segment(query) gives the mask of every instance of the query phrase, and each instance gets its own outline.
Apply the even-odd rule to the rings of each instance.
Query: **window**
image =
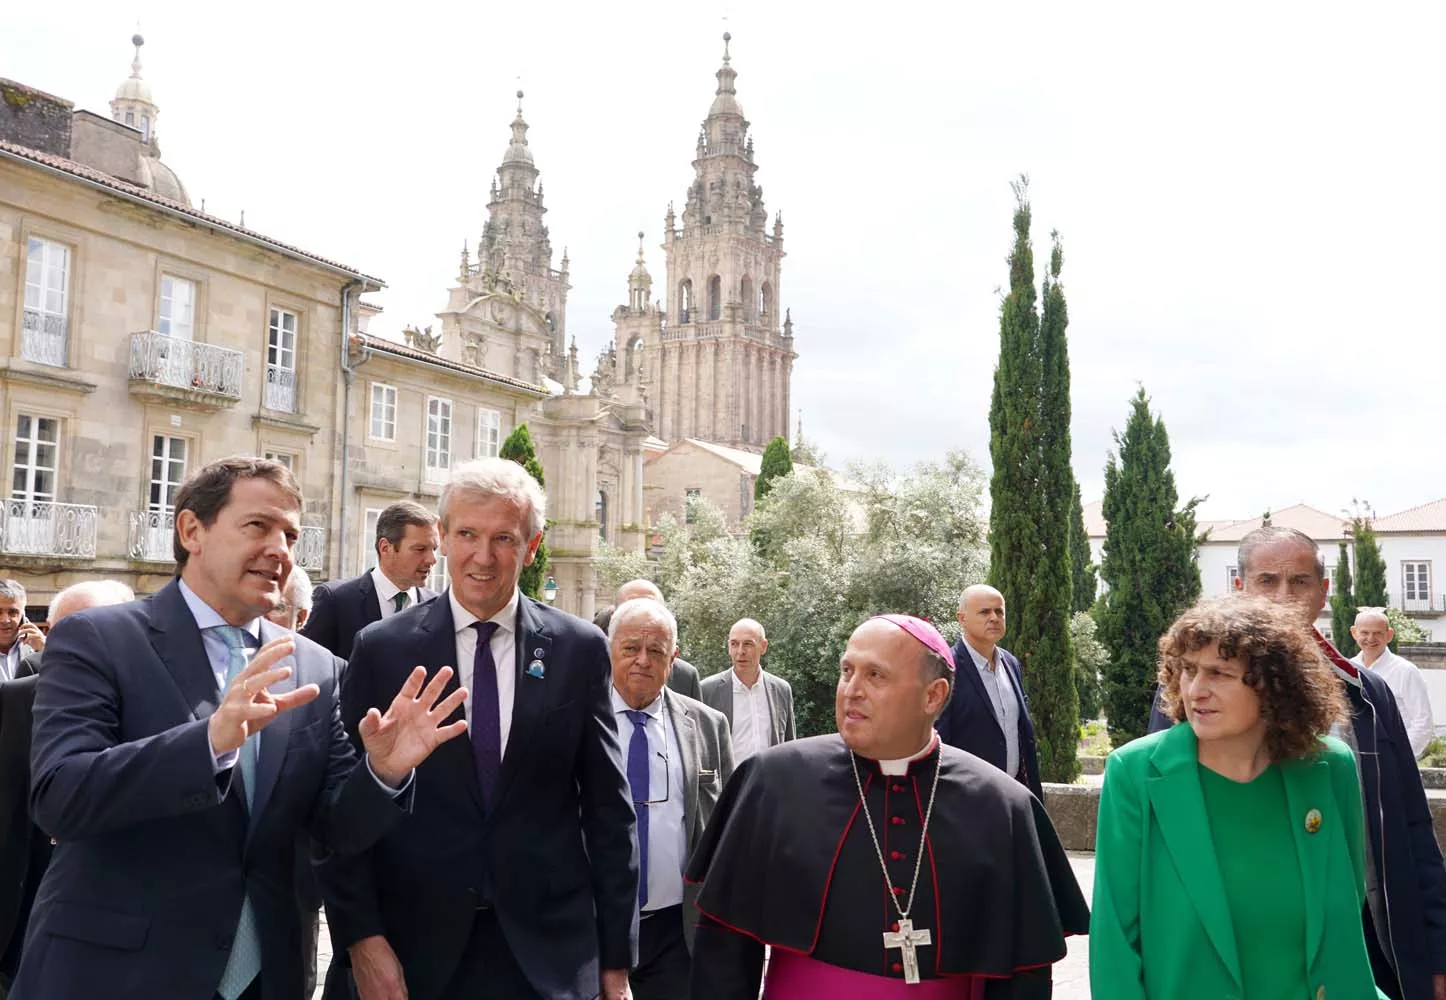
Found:
[[[32,237],[28,239],[23,327],[24,331],[22,353],[26,360],[64,368],[67,364],[68,304],[68,276],[70,268],[70,249],[58,243]]]
[[[380,383],[372,383],[371,390],[370,417],[370,437],[375,440],[394,441],[395,437],[397,395],[395,387]]]
[[[449,583],[447,571],[447,558],[439,554],[437,560],[429,574],[425,586],[432,591],[440,593],[446,590]]]
[[[598,488],[595,504],[595,517],[599,526],[599,536],[601,540],[608,541],[608,494],[605,488]]]
[[[150,119],[148,115],[142,113],[141,120],[141,129],[143,141],[149,142],[150,138]]]
[[[366,508],[364,512],[362,533],[359,540],[361,552],[359,565],[362,571],[368,571],[376,565],[376,548],[375,544],[378,520],[382,510],[378,508]]]
[[[271,451],[265,451],[263,457],[267,460],[274,461],[284,466],[295,475],[296,471],[295,456],[290,453]]]
[[[760,316],[766,320],[770,319],[773,311],[773,294],[771,285],[765,281],[761,287],[760,293],[759,310]]]
[[[175,497],[185,479],[188,453],[188,440],[156,434],[153,439],[147,507],[139,543],[141,550],[138,554],[141,558],[152,561],[167,561],[173,558],[173,517]]]
[[[685,523],[690,524],[694,523],[695,519],[694,505],[692,501],[701,499],[702,495],[702,488],[687,488],[685,491],[685,503],[684,507],[685,517]]]
[[[285,309],[271,308],[269,315],[267,355],[267,368],[265,388],[265,406],[270,409],[288,412],[296,412],[296,340],[298,325],[298,315]]]
[[[498,411],[487,409],[478,409],[478,421],[476,457],[497,457],[500,450],[501,439],[500,435],[501,423],[501,415]]]
[[[1403,563],[1403,588],[1404,598],[1402,610],[1409,611],[1429,610],[1431,601],[1430,561],[1408,561]]]
[[[1239,585],[1241,578],[1239,568],[1239,566],[1227,566],[1227,593],[1234,593]]]
[[[451,464],[452,405],[450,400],[429,396],[427,403],[425,446],[425,478],[430,482],[441,482],[448,476]]]
[[[752,280],[746,276],[742,279],[740,293],[740,299],[745,312],[745,318],[750,320],[754,318],[754,312],[755,300]]]
[[[678,323],[685,324],[690,323],[694,308],[693,299],[693,292],[691,280],[685,280],[680,283],[678,296],[679,308]]]
[[[196,284],[191,281],[163,274],[161,281],[161,294],[157,328],[158,332],[177,339],[192,340],[194,332],[194,310],[196,298]]]
[[[718,320],[721,316],[722,299],[721,284],[721,276],[715,275],[709,278],[708,287],[708,320],[713,321]]]
[[[59,422],[54,418],[18,414],[17,418],[15,450],[11,495],[11,499],[35,502],[54,502],[56,498],[56,484],[58,465]]]
[[[133,111],[129,110],[125,112],[125,124],[131,127],[135,127],[135,117]]]

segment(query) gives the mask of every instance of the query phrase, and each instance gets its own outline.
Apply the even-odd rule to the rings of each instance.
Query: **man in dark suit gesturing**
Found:
[[[60,621],[48,638],[34,705],[31,806],[37,826],[59,841],[39,890],[11,1000],[151,1000],[162,997],[190,1000],[302,1000],[302,957],[293,882],[294,849],[303,826],[330,851],[361,851],[404,815],[416,766],[464,726],[444,723],[466,697],[462,690],[442,698],[451,674],[445,671],[423,690],[424,671],[415,670],[387,711],[370,713],[360,726],[366,759],[359,762],[341,724],[335,690],[340,663],[326,651],[265,621],[293,564],[303,498],[290,471],[276,462],[234,457],[203,467],[177,493],[174,535],[178,577],[146,601],[79,612]]]
[[[319,868],[329,925],[346,952],[362,1000],[480,1000],[526,998],[620,1000],[636,953],[637,862],[633,838],[634,819],[610,696],[610,667],[606,641],[596,627],[520,594],[517,583],[541,540],[546,514],[543,490],[521,466],[503,459],[482,459],[457,466],[440,499],[441,535],[452,587],[437,600],[368,628],[359,636],[342,685],[343,716],[349,729],[371,708],[392,698],[414,662],[433,673],[457,663],[461,682],[472,691],[465,710],[471,740],[450,743],[417,770],[415,810],[361,857],[332,859]],[[334,995],[337,972],[328,976],[328,995]]]
[[[1005,600],[997,589],[981,584],[965,588],[957,615],[964,633],[952,650],[958,669],[953,697],[935,723],[943,742],[967,751],[991,763],[1024,784],[1042,801],[1035,734],[1021,680],[1019,661],[1013,654],[997,645],[1006,632]]]
[[[367,625],[437,596],[424,585],[435,563],[439,540],[435,517],[427,509],[412,501],[398,501],[383,509],[377,520],[375,546],[378,565],[354,578],[318,585],[312,596],[312,610],[300,633],[345,660],[350,658],[356,634]]]

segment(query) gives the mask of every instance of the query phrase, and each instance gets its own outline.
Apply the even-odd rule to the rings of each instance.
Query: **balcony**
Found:
[[[26,360],[56,367],[66,367],[68,363],[68,317],[25,308],[23,315],[22,357]]]
[[[241,397],[245,358],[241,351],[175,338],[153,331],[143,331],[131,335],[129,369],[130,388],[132,395],[159,402],[210,411],[239,402]]]
[[[326,554],[325,529],[321,527],[304,527],[300,529],[300,534],[293,553],[295,565],[307,571],[324,571]]]
[[[130,559],[145,562],[169,563],[174,561],[173,530],[175,515],[170,511],[146,510],[142,511],[131,511],[129,515],[127,553]]]
[[[264,407],[271,410],[291,413],[296,411],[296,370],[284,368],[274,364],[267,364],[264,391]]]
[[[96,554],[98,511],[94,506],[16,499],[9,499],[0,504],[0,551],[12,556],[37,557],[43,559],[92,559]]]
[[[1433,617],[1446,614],[1446,594],[1437,594],[1429,597],[1405,598],[1402,603],[1402,610],[1408,615],[1415,617]]]

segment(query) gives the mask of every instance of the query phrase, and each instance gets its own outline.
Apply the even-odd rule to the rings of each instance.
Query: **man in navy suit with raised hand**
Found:
[[[415,809],[360,857],[332,859],[318,869],[339,959],[328,978],[328,996],[336,996],[341,963],[349,964],[362,1000],[593,1000],[621,1000],[628,995],[628,970],[636,962],[638,870],[634,812],[623,764],[611,694],[611,665],[606,641],[597,627],[519,593],[518,582],[541,542],[547,512],[543,490],[521,465],[502,459],[482,459],[456,466],[440,500],[441,539],[451,584],[447,592],[425,606],[368,627],[358,638],[343,682],[342,717],[350,730],[375,706],[391,700],[414,662],[438,676],[452,663],[470,694],[464,712],[471,739],[448,744],[417,770]]]
[[[359,723],[361,761],[341,724],[336,688],[341,662],[320,647],[265,620],[292,568],[303,500],[293,474],[278,462],[235,457],[208,464],[183,485],[176,498],[174,539],[178,577],[149,599],[70,614],[50,632],[35,698],[31,803],[36,824],[58,842],[41,884],[11,1000],[214,1000],[303,1000],[301,938],[293,878],[296,845],[303,827],[328,851],[361,852],[403,817],[413,800],[414,768],[466,726],[446,722],[467,696],[460,688],[443,697],[452,673],[412,671],[394,697]]]

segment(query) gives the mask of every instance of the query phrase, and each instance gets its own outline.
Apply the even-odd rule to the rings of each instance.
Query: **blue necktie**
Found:
[[[640,909],[646,904],[648,892],[649,825],[649,807],[643,803],[650,801],[650,751],[646,725],[650,717],[645,711],[627,710],[627,714],[634,726],[628,749],[627,764],[627,778],[637,814],[636,828],[639,847],[639,865],[638,898]]]
[[[490,810],[501,761],[500,709],[497,672],[490,646],[491,639],[499,627],[496,622],[480,621],[471,625],[477,632],[477,639],[470,696],[472,704],[471,737],[474,759],[485,803]]]
[[[248,894],[244,899],[228,962],[216,993],[225,1000],[235,1000],[252,982],[261,971],[260,941],[254,911]],[[248,633],[238,627],[223,625],[213,629],[228,647],[227,688],[247,664]],[[254,799],[257,748],[260,735],[251,735],[237,751],[248,812]]]

